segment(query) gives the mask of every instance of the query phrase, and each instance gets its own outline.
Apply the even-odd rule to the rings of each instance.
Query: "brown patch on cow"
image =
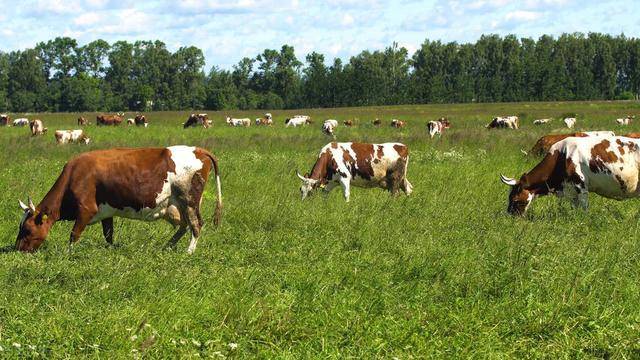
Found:
[[[352,143],[351,148],[354,152],[356,157],[357,167],[352,165],[352,172],[354,175],[356,174],[365,179],[370,180],[374,175],[373,169],[371,165],[371,161],[374,157],[375,152],[373,144],[359,143]]]
[[[622,137],[636,138],[636,139],[640,138],[640,133],[628,133],[621,136],[624,136]]]
[[[610,142],[606,139],[593,146],[591,150],[591,158],[589,162],[589,166],[592,172],[597,173],[603,172],[607,173],[610,172],[605,164],[615,163],[619,159],[614,152],[606,150],[610,147]]]
[[[547,153],[554,144],[565,139],[569,137],[587,137],[588,135],[582,132],[577,132],[579,133],[575,133],[552,135],[547,135],[540,138],[538,140],[532,148],[530,153],[536,156],[542,156]]]
[[[331,144],[331,148],[335,149],[338,148],[337,142],[332,142]]]
[[[621,155],[624,155],[625,153],[624,146],[623,142],[619,139],[616,139],[616,143],[618,144],[618,149]]]
[[[376,153],[375,155],[376,159],[382,159],[384,155],[383,148],[385,148],[381,145],[378,145],[376,149]]]

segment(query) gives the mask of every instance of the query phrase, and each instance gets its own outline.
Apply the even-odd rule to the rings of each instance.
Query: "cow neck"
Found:
[[[319,180],[323,179],[327,177],[328,170],[328,166],[330,161],[331,155],[328,150],[323,152],[316,162],[308,178],[315,180]]]
[[[541,162],[529,172],[522,176],[520,182],[524,188],[538,195],[546,195],[551,192],[553,192],[559,185],[556,180],[560,176],[559,172],[562,161],[559,161],[560,153],[557,149],[553,154],[547,154]]]
[[[43,212],[48,215],[51,220],[56,221],[61,218],[62,202],[67,186],[69,177],[66,165],[62,174],[58,178],[55,183],[37,207],[38,210]]]

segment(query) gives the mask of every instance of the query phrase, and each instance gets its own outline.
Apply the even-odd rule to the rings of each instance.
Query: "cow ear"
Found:
[[[500,178],[503,183],[510,186],[515,186],[517,182],[515,179],[510,178],[503,176],[505,175],[500,175]]]

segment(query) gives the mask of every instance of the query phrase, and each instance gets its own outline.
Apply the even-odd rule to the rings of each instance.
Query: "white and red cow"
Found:
[[[404,191],[406,195],[410,195],[412,191],[412,186],[407,179],[407,171],[409,156],[408,147],[400,143],[369,144],[365,143],[340,143],[332,142],[323,147],[310,173],[303,176],[296,171],[297,175],[302,182],[300,189],[302,200],[318,188],[322,188],[326,195],[339,184],[343,187],[344,200],[349,201],[351,185],[362,187],[378,187],[386,189],[395,195],[400,190]]]
[[[615,120],[617,124],[622,125],[630,125],[633,120],[634,118],[635,120],[635,116],[627,116],[624,118],[619,118]]]
[[[543,119],[537,119],[533,121],[533,124],[536,125],[541,125],[546,124],[552,121],[552,119],[550,118],[547,118]]]
[[[226,123],[231,126],[238,127],[249,127],[251,124],[251,120],[248,118],[236,118],[226,117]]]
[[[330,136],[334,136],[334,132],[336,128],[338,125],[338,121],[334,119],[329,119],[324,121],[322,128],[322,132],[326,135]]]
[[[70,244],[77,242],[87,225],[101,222],[104,236],[109,245],[113,243],[113,216],[146,221],[165,220],[179,228],[167,245],[173,246],[191,228],[191,241],[187,251],[191,254],[195,250],[203,222],[200,212],[200,204],[210,171],[214,170],[216,180],[217,200],[214,223],[220,224],[222,206],[220,178],[217,159],[205,149],[186,146],[172,146],[164,148],[112,149],[87,152],[68,161],[55,183],[41,202],[36,207],[30,199],[27,206],[20,201],[20,206],[24,211],[15,245],[17,250],[30,252],[38,249],[55,222],[60,220],[75,221],[70,238]]]
[[[10,124],[11,119],[9,115],[5,114],[0,114],[0,126],[9,126]]]
[[[285,127],[294,127],[306,125],[313,123],[310,116],[302,115],[295,115],[294,117],[285,119]]]
[[[577,121],[575,117],[567,117],[563,119],[563,121],[567,127],[568,128],[573,128]]]
[[[44,126],[43,122],[39,119],[34,119],[36,120],[32,120],[29,124],[30,130],[32,136],[42,135],[46,133],[48,129]]]
[[[519,129],[519,118],[516,116],[508,116],[504,117],[494,117],[490,123],[485,127],[489,129],[496,128],[500,128]]]
[[[134,122],[136,126],[148,127],[148,122],[145,115],[138,114],[134,119]]]
[[[86,145],[89,144],[90,140],[86,135],[83,130],[56,130],[54,134],[55,139],[57,144],[77,143]]]
[[[14,120],[13,121],[13,126],[16,127],[21,127],[29,125],[29,120],[26,118],[18,118]]]
[[[127,125],[130,126],[134,125],[135,123],[135,122],[134,118],[128,118],[126,121]]]
[[[440,137],[441,136],[445,129],[449,129],[450,127],[450,122],[445,118],[443,117],[436,121],[429,121],[427,124],[428,131],[431,138],[433,138],[437,133]]]
[[[501,181],[511,187],[507,211],[513,215],[523,215],[535,197],[551,194],[570,199],[573,205],[588,209],[588,193],[593,192],[607,198],[619,200],[640,197],[640,139],[617,136],[607,137],[570,137],[554,144],[541,162],[529,172],[522,175],[518,181],[501,175]]]
[[[187,121],[183,124],[183,128],[202,126],[204,128],[208,128],[212,125],[212,121],[208,119],[208,114],[204,113],[199,114],[191,113]]]
[[[256,118],[256,125],[258,126],[262,125],[263,126],[272,126],[273,124],[272,114],[271,113],[267,113],[261,118]]]
[[[391,127],[396,128],[402,128],[406,126],[406,123],[407,122],[396,119],[392,119],[391,123]]]
[[[558,134],[546,135],[538,139],[538,140],[532,148],[529,153],[522,150],[521,151],[527,155],[530,153],[536,156],[541,156],[545,155],[554,144],[569,137],[586,137],[590,136],[595,137],[608,137],[615,136],[615,133],[611,131],[589,131],[587,132],[582,132],[563,134]]]

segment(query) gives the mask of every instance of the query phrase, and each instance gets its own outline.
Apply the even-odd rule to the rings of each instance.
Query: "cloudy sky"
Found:
[[[330,60],[337,56],[345,59],[365,49],[381,49],[395,41],[413,52],[426,38],[446,41],[473,42],[483,33],[514,34],[523,37],[537,37],[544,33],[559,34],[566,32],[602,32],[640,37],[640,0],[427,0],[317,0],[191,0],[181,1],[159,0],[150,1],[76,0],[0,0],[0,50],[7,51],[26,48],[58,36],[69,36],[77,39],[81,45],[99,38],[112,42],[119,40],[163,40],[172,51],[181,46],[195,45],[204,51],[208,68],[214,65],[229,69],[244,56],[253,57],[266,48],[278,49],[285,43],[293,45],[299,58],[314,50],[323,53]]]

